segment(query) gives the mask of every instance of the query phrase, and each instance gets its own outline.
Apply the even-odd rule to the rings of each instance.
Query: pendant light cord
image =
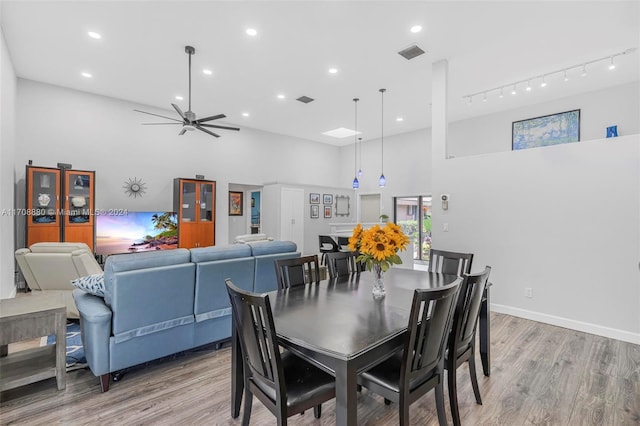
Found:
[[[355,127],[354,132],[355,130],[354,139],[354,173],[357,180],[357,133],[358,135],[357,128],[358,121],[357,118],[357,104],[359,100],[359,98],[354,98],[353,101],[354,101],[355,111]]]
[[[381,155],[381,174],[384,175],[383,171],[384,165],[384,92],[387,90],[383,88],[381,89],[379,89],[379,90],[381,94]]]

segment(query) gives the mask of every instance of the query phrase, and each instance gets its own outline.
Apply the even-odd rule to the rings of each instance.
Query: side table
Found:
[[[0,300],[0,354],[0,391],[3,391],[53,377],[57,379],[57,387],[60,391],[66,387],[66,306],[56,298],[38,295],[31,295],[8,299]],[[10,343],[51,335],[56,335],[56,344],[21,351],[7,355],[6,346]]]

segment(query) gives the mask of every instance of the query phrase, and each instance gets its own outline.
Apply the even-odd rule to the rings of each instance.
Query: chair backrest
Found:
[[[335,252],[335,253],[326,253],[326,262],[330,278],[349,275],[353,273],[359,273],[360,269],[356,269],[354,253],[352,252]]]
[[[225,280],[231,304],[237,335],[241,345],[242,353],[254,383],[267,394],[285,395],[286,391],[283,372],[272,313],[268,295],[264,294],[258,294],[243,290],[235,286],[229,278]]]
[[[411,384],[422,384],[421,378],[428,376],[443,370],[444,356],[456,299],[461,280],[459,277],[456,281],[446,286],[434,289],[415,289],[408,326],[408,338],[405,344],[400,380],[400,388],[401,392],[411,391]]]
[[[335,252],[339,251],[339,247],[335,240],[331,237],[327,235],[319,235],[319,248],[320,252]]]
[[[460,276],[470,273],[473,258],[473,254],[469,253],[460,253],[431,249],[429,257],[429,272],[435,272],[449,274]]]
[[[320,279],[319,263],[317,254],[298,258],[284,259],[276,260],[274,263],[276,271],[278,286],[279,290],[299,285],[304,285],[311,282],[318,282]]]
[[[349,237],[339,236],[337,238],[337,245],[339,246],[339,250],[344,251],[348,251]]]
[[[449,343],[450,354],[460,355],[470,347],[475,337],[475,332],[478,320],[482,298],[489,278],[491,267],[487,266],[483,272],[472,274],[465,274],[461,285],[455,310]]]

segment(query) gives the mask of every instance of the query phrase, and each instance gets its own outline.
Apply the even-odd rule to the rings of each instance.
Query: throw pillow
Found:
[[[104,274],[94,274],[78,278],[71,281],[72,285],[84,291],[97,296],[101,297],[105,297]]]

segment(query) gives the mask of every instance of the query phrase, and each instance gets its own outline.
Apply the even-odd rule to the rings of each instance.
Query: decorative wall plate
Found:
[[[138,196],[142,197],[145,192],[146,188],[146,184],[136,177],[128,179],[123,186],[125,194],[129,195],[131,197],[137,198]]]

